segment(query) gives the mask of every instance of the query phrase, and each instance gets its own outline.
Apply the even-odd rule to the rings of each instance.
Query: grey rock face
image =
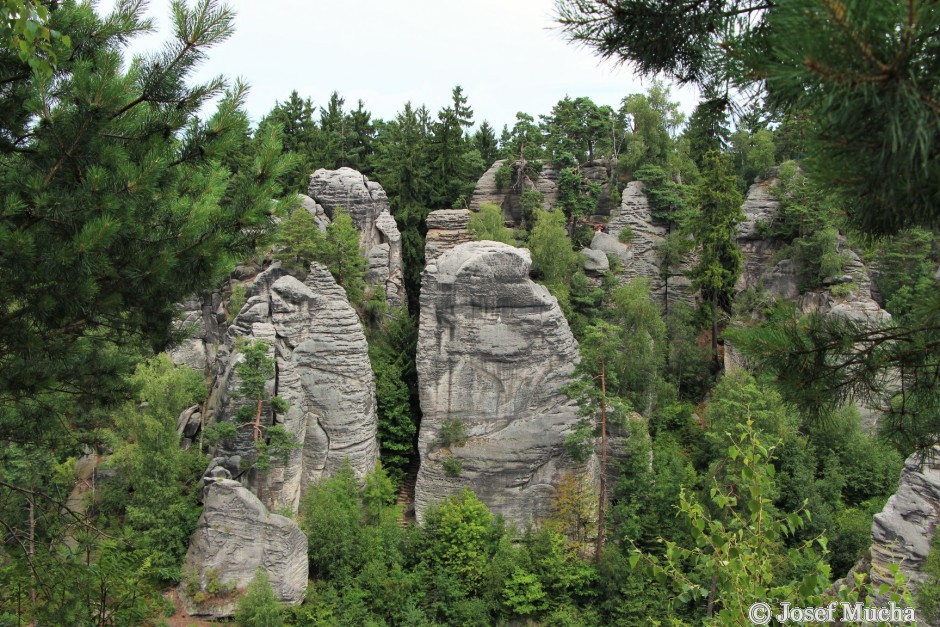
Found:
[[[872,545],[871,549],[872,577],[875,584],[886,583],[887,565],[893,563],[900,564],[901,570],[910,581],[921,582],[927,577],[921,572],[930,549],[930,544],[940,522],[940,446],[936,446],[922,467],[919,454],[915,454],[907,459],[901,475],[898,491],[890,498],[881,512],[875,516],[872,526]]]
[[[499,189],[496,184],[496,173],[503,165],[507,160],[501,159],[494,162],[483,174],[477,182],[471,196],[469,206],[470,210],[475,212],[480,210],[480,206],[484,204],[495,204],[501,207],[505,201],[508,191],[507,189]]]
[[[209,376],[214,361],[216,349],[226,330],[226,320],[225,311],[220,293],[213,292],[194,296],[179,304],[178,309],[180,313],[175,325],[177,329],[187,332],[188,338],[167,352],[174,363],[187,366]]]
[[[501,514],[520,527],[547,514],[553,488],[563,473],[578,468],[564,452],[563,441],[578,423],[577,406],[561,392],[578,358],[578,348],[555,298],[547,290],[529,279],[530,252],[496,242],[468,242],[443,253],[428,265],[422,279],[421,312],[417,358],[420,398],[423,416],[419,437],[421,464],[416,487],[416,513],[419,523],[430,505],[467,486],[495,513]],[[462,421],[468,440],[461,446],[442,447],[440,440],[441,428],[449,421]],[[456,458],[461,468],[458,473],[447,473],[445,459]]]
[[[584,272],[590,275],[599,276],[610,270],[610,264],[606,253],[602,251],[591,248],[586,248],[581,251],[584,258],[583,265]]]
[[[324,208],[309,196],[300,193],[301,208],[313,216],[316,224],[321,233],[325,233],[331,221]]]
[[[590,245],[590,249],[617,257],[623,264],[629,263],[633,257],[633,253],[631,249],[627,244],[620,242],[617,237],[601,231],[596,231]]]
[[[344,167],[337,170],[317,169],[310,177],[308,192],[311,199],[330,220],[336,207],[341,207],[349,214],[360,233],[360,241],[370,265],[367,281],[373,284],[383,286],[390,304],[397,307],[405,299],[401,245],[401,236],[394,219],[390,213],[387,195],[381,185],[372,181],[354,169]],[[377,266],[381,262],[385,267]]]
[[[430,264],[446,251],[462,243],[472,241],[472,237],[467,229],[470,219],[470,212],[463,209],[457,210],[438,210],[430,212],[426,220],[428,230],[426,238],[426,245],[425,252],[426,264]]]
[[[210,578],[215,577],[222,585],[239,590],[245,590],[260,569],[266,572],[275,595],[283,603],[296,606],[304,599],[308,576],[307,538],[294,522],[282,516],[270,513],[251,491],[231,479],[210,478],[205,489],[204,508],[196,530],[191,538],[183,570],[184,576],[179,592],[188,613],[199,616],[228,617],[234,613],[237,596],[199,603],[187,593],[187,580],[195,579],[201,591],[205,594]],[[223,478],[225,473],[220,471],[218,475]]]
[[[487,203],[494,204],[501,207],[505,219],[516,225],[521,225],[523,221],[521,201],[522,190],[535,189],[543,195],[543,210],[552,210],[558,203],[558,188],[557,184],[559,169],[551,163],[545,164],[536,176],[531,177],[520,174],[519,161],[512,162],[512,179],[504,190],[496,187],[496,172],[507,160],[498,160],[481,176],[476,185],[469,204],[470,211],[478,211],[481,205]],[[601,184],[601,193],[593,213],[609,215],[613,208],[609,200],[609,175],[611,166],[604,158],[581,165],[581,173],[591,182]]]
[[[897,492],[890,498],[881,512],[874,517],[872,528],[872,545],[867,555],[861,559],[845,578],[838,581],[833,585],[833,591],[844,585],[854,588],[854,575],[858,573],[867,574],[874,591],[884,584],[892,588],[894,581],[888,566],[897,564],[909,589],[914,590],[927,579],[927,574],[922,571],[933,540],[940,527],[940,446],[934,446],[922,466],[920,455],[916,453],[906,460]],[[928,623],[923,616],[917,615],[917,625],[940,625],[940,623]],[[875,595],[875,605],[886,604],[889,599],[887,595],[880,597]]]
[[[233,420],[239,406],[244,402],[231,394],[238,384],[235,366],[243,357],[234,349],[236,338],[263,339],[271,345],[270,355],[276,361],[276,375],[268,384],[269,394],[282,396],[291,405],[286,413],[275,415],[266,402],[263,408],[263,423],[281,425],[303,445],[291,453],[286,464],[276,464],[265,479],[262,493],[266,501],[276,507],[286,505],[296,510],[302,493],[311,482],[333,474],[348,459],[354,471],[361,476],[373,470],[378,455],[374,386],[365,337],[358,316],[348,303],[343,289],[337,285],[326,268],[314,262],[304,283],[288,275],[276,264],[257,277],[239,314],[233,321],[220,356],[224,361],[210,398],[215,420]],[[253,447],[250,430],[242,429],[233,447],[219,452],[226,458],[252,459]],[[237,476],[240,471],[237,464],[229,463],[230,471]]]
[[[622,277],[627,280],[643,278],[649,280],[652,299],[664,305],[680,301],[694,306],[695,294],[685,273],[695,265],[694,255],[687,255],[681,264],[664,277],[662,273],[662,255],[658,249],[667,235],[667,227],[654,219],[640,180],[629,183],[622,193],[619,213],[612,217],[607,229],[609,235],[618,245],[621,231],[629,227],[632,233],[631,243],[623,245],[628,249],[619,253],[624,262]],[[608,240],[600,240],[598,246],[608,243],[613,248],[613,243]]]

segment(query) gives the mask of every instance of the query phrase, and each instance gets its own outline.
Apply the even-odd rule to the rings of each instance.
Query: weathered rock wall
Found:
[[[561,392],[578,358],[578,348],[555,298],[529,278],[530,252],[495,242],[468,242],[451,248],[429,263],[423,276],[417,362],[420,398],[423,416],[419,437],[421,464],[416,487],[416,512],[419,523],[430,505],[465,487],[472,488],[489,508],[521,527],[546,515],[554,488],[564,471],[583,471],[564,453],[563,442],[578,422],[577,406]],[[463,445],[441,446],[441,430],[449,420],[461,422],[468,438]],[[461,469],[456,473],[446,471],[447,458],[455,458]]]
[[[874,517],[871,534],[872,544],[869,553],[856,565],[845,579],[836,582],[835,587],[843,584],[853,586],[853,573],[867,573],[875,591],[882,585],[894,587],[894,581],[889,569],[890,565],[897,565],[904,576],[908,587],[914,590],[928,578],[923,570],[931,545],[940,524],[940,446],[934,446],[923,461],[918,452],[908,458],[902,471],[898,490],[888,501],[882,511]],[[939,625],[925,621],[923,617],[918,617],[918,625]],[[876,603],[886,604],[889,598],[876,596]]]
[[[331,220],[335,208],[340,207],[349,213],[360,234],[360,240],[369,263],[369,269],[366,279],[369,284],[384,286],[389,303],[394,307],[405,301],[401,236],[394,219],[390,213],[387,195],[379,183],[371,181],[355,169],[344,167],[337,170],[317,169],[310,177],[308,189],[309,196]],[[318,210],[314,207],[306,209],[316,216]]]
[[[654,219],[641,181],[632,181],[622,192],[619,212],[615,213],[608,224],[606,234],[596,234],[590,248],[616,255],[622,262],[622,278],[627,281],[642,278],[649,280],[652,299],[667,307],[681,301],[694,306],[696,297],[690,281],[684,274],[695,265],[695,256],[687,255],[679,266],[665,275],[662,271],[662,256],[659,249],[668,232],[667,226]],[[621,231],[628,228],[633,233],[628,243],[620,243]]]
[[[294,522],[285,517],[270,513],[252,492],[236,481],[224,477],[225,473],[216,479],[209,479],[204,492],[204,508],[190,542],[183,569],[183,580],[179,588],[179,593],[188,613],[195,616],[228,617],[234,613],[238,595],[233,593],[220,598],[212,598],[209,589],[210,579],[215,578],[223,586],[244,592],[259,569],[267,573],[273,593],[283,604],[296,605],[302,601],[306,591],[308,575],[307,538]]]
[[[520,174],[519,161],[511,162],[512,172],[511,180],[503,190],[496,187],[496,173],[507,161],[502,159],[496,161],[479,179],[474,189],[469,205],[470,211],[478,211],[482,204],[494,204],[501,207],[505,219],[516,225],[521,225],[523,221],[521,198],[523,190],[535,189],[543,195],[543,210],[552,210],[558,203],[558,191],[557,182],[560,169],[552,163],[545,164],[534,178]],[[581,173],[591,182],[601,185],[601,193],[594,213],[608,216],[615,208],[610,201],[609,192],[610,164],[604,159],[590,162],[581,166]]]
[[[348,303],[343,289],[337,285],[326,268],[314,262],[304,282],[288,274],[276,263],[260,274],[248,290],[248,299],[230,326],[223,348],[219,349],[220,373],[211,392],[209,404],[215,420],[233,420],[239,406],[247,401],[232,396],[239,383],[234,367],[243,357],[234,347],[240,338],[267,341],[271,347],[269,355],[275,359],[277,373],[268,383],[269,394],[282,396],[291,405],[284,415],[275,414],[266,402],[263,407],[263,423],[281,425],[303,445],[291,453],[286,464],[276,464],[265,479],[262,493],[266,502],[274,507],[289,506],[296,510],[301,495],[308,483],[333,474],[347,459],[360,477],[373,469],[378,456],[374,384],[365,337],[358,316]],[[250,429],[241,429],[234,445],[220,449],[228,469],[237,477],[242,462],[252,458],[253,445]],[[254,485],[258,478],[251,474],[242,479]]]
[[[426,265],[431,263],[446,251],[462,243],[468,242],[473,240],[468,228],[470,217],[470,212],[464,209],[438,210],[430,212],[426,219],[427,231],[425,242],[425,255]]]

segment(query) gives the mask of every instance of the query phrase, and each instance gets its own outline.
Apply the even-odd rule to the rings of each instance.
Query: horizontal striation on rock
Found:
[[[401,236],[394,218],[390,213],[388,197],[380,184],[370,180],[358,171],[345,166],[336,170],[318,169],[309,176],[308,195],[317,207],[321,207],[331,220],[336,207],[343,208],[351,217],[354,224],[360,233],[360,241],[369,264],[367,283],[382,286],[391,305],[396,306],[405,301]]]
[[[464,487],[472,488],[490,509],[522,527],[546,515],[554,488],[562,474],[577,467],[564,451],[563,442],[579,420],[577,406],[562,391],[578,358],[578,348],[555,298],[529,278],[530,252],[495,242],[468,242],[445,252],[430,264],[423,275],[417,363],[423,417],[419,437],[420,468],[416,488],[416,513],[420,522],[428,507]],[[467,438],[463,445],[441,446],[441,430],[449,420],[462,422]],[[446,471],[445,459],[455,457],[462,468],[456,477]]]
[[[276,359],[276,376],[269,383],[269,393],[281,396],[290,406],[283,415],[275,415],[266,402],[263,408],[265,424],[280,424],[303,445],[290,453],[287,463],[275,465],[264,480],[264,495],[267,502],[297,508],[301,494],[310,483],[334,474],[347,459],[358,476],[371,472],[378,458],[377,427],[373,379],[365,336],[358,316],[349,304],[344,291],[321,264],[313,263],[304,282],[286,273],[276,264],[258,276],[240,313],[232,322],[227,340],[226,363],[214,394],[215,420],[232,420],[242,401],[231,394],[238,384],[235,365],[242,357],[234,349],[238,337],[265,340],[271,344],[270,356]],[[249,459],[254,448],[250,433],[243,429],[233,448],[220,452],[226,458]],[[234,464],[229,463],[230,471],[239,472]]]

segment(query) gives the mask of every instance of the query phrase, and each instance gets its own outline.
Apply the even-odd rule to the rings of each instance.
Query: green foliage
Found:
[[[369,356],[376,383],[376,398],[378,418],[378,436],[383,464],[395,481],[400,480],[415,453],[415,439],[420,412],[420,407],[417,398],[417,376],[415,365],[417,329],[406,308],[402,306],[369,335]]]
[[[525,189],[522,193],[520,202],[523,221],[526,229],[530,231],[534,225],[537,211],[542,209],[544,202],[544,197],[541,193],[534,189]]]
[[[629,225],[625,225],[621,230],[618,235],[618,239],[621,243],[628,244],[632,242],[633,236],[633,232]]]
[[[231,319],[238,315],[245,303],[246,299],[246,289],[245,285],[241,283],[238,283],[233,286],[232,291],[227,308],[228,314],[227,318]]]
[[[4,0],[0,6],[0,42],[10,52],[18,53],[18,61],[29,66],[37,78],[47,78],[51,76],[58,60],[58,55],[68,52],[71,45],[70,37],[50,27],[50,8],[43,3],[31,0]]]
[[[177,418],[182,410],[202,400],[207,392],[203,377],[187,367],[176,367],[164,353],[138,366],[131,380],[141,404],[127,404],[115,415],[115,428],[110,435],[113,453],[109,461],[116,474],[115,481],[106,484],[102,494],[98,514],[103,519],[112,518],[123,523],[134,539],[133,543],[148,559],[154,575],[162,579],[174,581],[180,579],[179,569],[200,512],[193,480],[203,468],[205,460],[199,455],[181,450],[176,425]]]
[[[544,609],[546,604],[546,594],[536,576],[517,567],[510,579],[506,581],[503,593],[503,602],[510,611],[519,616],[530,616]]]
[[[800,542],[787,553],[790,561],[804,560],[813,565],[804,576],[791,579],[782,577],[775,567],[778,560],[779,543],[797,532],[809,518],[806,512],[798,511],[778,517],[772,514],[769,493],[774,473],[771,457],[773,449],[764,445],[751,420],[747,420],[736,431],[727,450],[727,473],[735,485],[734,492],[715,484],[710,491],[710,502],[721,515],[711,514],[708,508],[682,492],[680,498],[680,514],[689,526],[692,542],[686,545],[666,540],[663,557],[635,550],[630,559],[632,566],[642,562],[657,578],[671,583],[681,603],[707,599],[714,603],[714,614],[717,624],[747,624],[747,609],[757,600],[775,604],[786,600],[798,606],[812,605],[811,600],[826,588],[830,568],[819,560],[820,550],[825,551],[827,543],[823,536]]]
[[[365,275],[368,269],[368,264],[360,248],[360,235],[348,213],[338,206],[333,212],[332,220],[327,229],[318,261],[322,261],[328,268],[338,284],[344,287],[350,303],[355,306],[361,303],[365,295]]]
[[[928,621],[937,621],[940,617],[940,534],[936,534],[931,544],[931,548],[923,570],[927,575],[926,579],[917,590],[918,607]]]
[[[496,548],[496,541],[501,533],[501,529],[487,509],[470,490],[466,490],[451,496],[439,506],[427,512],[425,518],[427,541],[423,554],[431,568],[439,569],[458,577],[468,592],[472,593],[481,589],[488,563]]]
[[[495,174],[495,182],[497,190],[507,190],[512,178],[512,174],[513,170],[512,165],[509,161],[506,161],[498,168]]]
[[[302,520],[301,526],[308,539],[308,554],[310,561],[310,573],[312,577],[345,581],[352,577],[364,561],[361,547],[363,540],[361,526],[363,515],[360,504],[356,478],[350,466],[346,463],[335,476],[310,486],[303,498],[301,506]]]
[[[453,446],[463,446],[467,438],[465,426],[463,422],[460,418],[448,418],[443,421],[439,432],[437,441],[439,446],[446,448]]]
[[[362,498],[370,521],[379,521],[384,510],[395,501],[396,495],[395,485],[379,461],[375,469],[366,476],[362,494]]]
[[[319,228],[313,215],[307,211],[303,207],[299,207],[277,226],[275,233],[275,241],[279,249],[275,252],[274,257],[282,261],[289,270],[304,277],[311,261],[318,260],[325,254],[325,239]]]
[[[264,475],[272,466],[275,461],[285,463],[291,451],[301,446],[295,437],[282,426],[274,424],[268,425],[263,422],[264,404],[267,400],[273,413],[285,413],[289,406],[280,396],[269,396],[267,392],[267,382],[275,376],[275,359],[267,356],[272,349],[268,343],[262,340],[244,342],[235,348],[245,357],[236,363],[235,370],[240,382],[232,394],[249,402],[236,409],[236,418],[241,422],[240,426],[251,426],[255,452],[251,462],[257,473],[259,499],[263,493]]]
[[[573,229],[579,218],[589,216],[595,209],[600,193],[600,185],[588,181],[577,166],[571,166],[560,169],[557,182],[558,198],[558,205],[563,211]]]
[[[250,583],[244,596],[238,601],[235,615],[235,619],[239,627],[280,627],[284,624],[282,619],[280,605],[270,585],[268,575],[264,570],[259,569]]]
[[[505,225],[503,218],[502,211],[497,204],[485,203],[480,206],[479,211],[472,213],[468,227],[469,231],[477,241],[486,240],[500,242],[512,245],[516,243],[511,231]]]
[[[752,133],[744,129],[740,129],[731,136],[732,152],[735,166],[742,189],[746,189],[757,177],[762,176],[776,163],[774,137],[773,133],[765,128]]]
[[[87,442],[88,410],[130,396],[123,383],[138,360],[137,351],[161,350],[172,337],[173,304],[212,285],[227,272],[232,259],[253,251],[271,224],[272,199],[281,192],[277,181],[290,161],[281,155],[278,136],[274,132],[250,138],[248,118],[242,109],[247,89],[240,83],[227,92],[221,78],[197,85],[187,84],[206,51],[231,35],[233,12],[216,2],[201,2],[192,8],[174,6],[172,38],[159,53],[139,57],[131,67],[121,61],[131,37],[146,27],[142,4],[124,3],[106,18],[99,18],[90,4],[66,3],[49,12],[47,27],[70,36],[74,53],[59,57],[53,83],[32,73],[8,46],[0,50],[7,83],[0,101],[3,169],[0,175],[0,248],[8,253],[0,257],[0,322],[0,387],[6,392],[0,402],[0,422],[4,433],[21,441],[52,442],[69,431]],[[196,119],[205,102],[219,96],[217,107]]]
[[[688,192],[685,187],[673,181],[666,169],[660,166],[647,165],[634,172],[635,178],[644,182],[644,193],[650,203],[653,217],[671,224],[684,224],[688,218],[689,212],[686,208],[686,196]]]
[[[603,110],[608,108],[598,107],[590,98],[582,97],[572,99],[567,96],[554,105],[549,115],[543,116],[542,129],[547,139],[548,157],[553,160],[565,153],[572,154],[578,163],[585,163],[594,160],[596,146],[607,138],[609,123],[609,114]]]
[[[532,254],[532,270],[559,300],[567,302],[568,290],[568,281],[581,264],[580,257],[573,249],[564,227],[565,223],[564,215],[558,211],[545,212],[538,209],[535,213],[535,223],[529,241],[529,247]]]
[[[742,269],[742,255],[736,244],[736,231],[738,223],[744,220],[742,209],[743,198],[731,173],[729,161],[720,155],[713,153],[705,157],[705,166],[702,171],[703,179],[696,189],[693,202],[699,211],[690,226],[699,247],[699,260],[692,273],[695,285],[702,291],[705,298],[727,309],[734,291],[734,286]]]
[[[446,475],[453,478],[459,477],[463,469],[462,461],[458,457],[448,456],[442,462],[442,466]]]

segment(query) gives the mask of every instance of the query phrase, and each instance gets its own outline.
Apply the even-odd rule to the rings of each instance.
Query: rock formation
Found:
[[[188,613],[196,616],[228,617],[234,613],[239,591],[244,591],[260,569],[266,572],[275,595],[282,603],[297,605],[303,600],[307,586],[308,572],[307,538],[292,520],[276,514],[271,514],[251,491],[227,477],[228,473],[220,468],[208,480],[204,493],[204,508],[190,542],[183,570],[183,577],[179,592]]]
[[[623,190],[619,212],[613,215],[608,225],[606,237],[595,237],[590,247],[617,255],[623,260],[622,277],[627,280],[642,278],[649,280],[651,295],[654,301],[668,306],[679,300],[693,306],[695,297],[690,280],[684,275],[695,263],[693,256],[688,255],[678,267],[671,269],[665,277],[662,271],[661,254],[658,249],[668,233],[668,227],[653,218],[651,209],[643,190],[643,182],[634,180]],[[627,244],[620,244],[621,231],[628,228],[632,234]]]
[[[425,251],[426,265],[430,263],[446,251],[462,243],[472,241],[472,237],[467,229],[470,219],[470,212],[463,209],[456,210],[438,210],[430,212],[426,219],[427,229]]]
[[[390,304],[396,306],[405,301],[401,239],[395,220],[390,213],[387,195],[381,185],[372,181],[354,169],[344,167],[337,170],[318,169],[310,177],[308,192],[311,199],[331,220],[335,208],[340,207],[349,213],[360,234],[360,240],[369,263],[369,269],[366,279],[370,284],[383,286]],[[318,209],[314,207],[311,212],[316,216]]]
[[[563,442],[579,420],[577,406],[561,392],[578,358],[578,348],[555,298],[529,278],[530,252],[495,242],[467,242],[445,252],[429,263],[422,278],[421,303],[417,364],[423,418],[419,436],[420,469],[416,487],[416,514],[420,523],[428,507],[464,487],[472,488],[489,508],[521,527],[546,515],[554,487],[563,473],[577,467],[564,451]],[[467,440],[442,446],[442,431],[461,424]]]
[[[321,477],[332,475],[347,459],[358,476],[370,472],[378,459],[377,430],[373,378],[364,334],[358,316],[348,303],[344,290],[337,285],[326,268],[314,262],[304,282],[288,274],[276,263],[258,276],[247,292],[247,300],[230,327],[223,347],[219,349],[220,373],[211,392],[209,405],[214,411],[214,420],[232,420],[239,406],[246,401],[232,396],[238,384],[235,366],[242,357],[235,347],[237,338],[264,340],[271,345],[270,354],[276,361],[276,375],[268,384],[270,394],[282,396],[291,406],[284,415],[275,414],[266,402],[263,408],[264,424],[280,424],[303,445],[291,453],[287,463],[276,465],[264,480],[263,495],[267,503],[296,509],[305,486]],[[228,460],[225,465],[233,474],[237,474],[242,461],[250,458],[253,448],[250,430],[242,429],[233,446],[221,449],[220,454]],[[245,480],[258,481],[252,475]]]
[[[526,176],[520,180],[519,162],[511,162],[512,172],[511,180],[504,189],[498,189],[496,183],[496,173],[507,161],[498,159],[479,179],[473,192],[469,205],[470,211],[478,211],[482,204],[490,203],[501,207],[505,219],[517,225],[523,224],[521,200],[522,190],[535,189],[543,195],[543,210],[550,210],[558,204],[558,196],[557,181],[559,173],[558,167],[550,163],[543,165],[538,174],[533,178]],[[610,165],[606,159],[600,159],[581,165],[581,172],[590,182],[601,184],[601,193],[595,210],[596,214],[609,215],[613,209],[609,194]]]
[[[211,370],[216,360],[216,349],[225,333],[226,327],[226,316],[221,294],[217,292],[195,295],[178,305],[179,316],[175,324],[176,329],[189,336],[179,344],[167,352],[175,364],[184,365],[207,375],[212,374]]]
[[[872,545],[869,552],[845,579],[836,584],[852,585],[854,573],[867,573],[876,591],[882,584],[893,585],[893,578],[888,569],[889,565],[896,564],[904,575],[908,586],[914,589],[927,578],[922,570],[940,521],[940,446],[935,446],[923,461],[917,452],[906,460],[897,492],[890,498],[881,512],[875,516],[872,526]],[[888,598],[879,598],[878,602],[887,602]],[[919,617],[918,624],[928,625]]]

